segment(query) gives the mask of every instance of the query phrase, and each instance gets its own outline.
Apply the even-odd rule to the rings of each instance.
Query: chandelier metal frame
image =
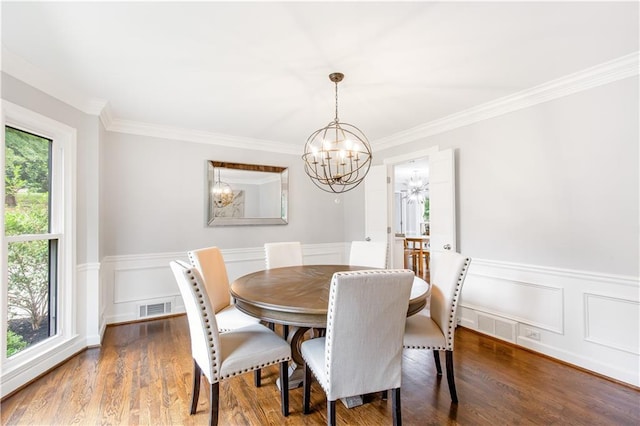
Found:
[[[305,171],[315,185],[324,191],[334,193],[343,193],[355,188],[362,182],[370,169],[372,158],[372,153],[370,145],[364,133],[355,126],[348,123],[340,123],[338,116],[338,83],[342,81],[345,76],[341,73],[331,73],[328,78],[335,83],[335,118],[326,126],[313,132],[307,139],[302,157]]]
[[[212,188],[213,198],[213,202],[216,207],[220,208],[225,207],[229,205],[233,202],[234,198],[233,190],[230,185],[225,182],[221,181],[220,175],[220,171],[218,168],[217,173],[217,180],[214,179],[214,184]]]

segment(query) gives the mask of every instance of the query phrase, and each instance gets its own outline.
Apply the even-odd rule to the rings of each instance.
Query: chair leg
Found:
[[[261,369],[257,369],[255,370],[254,371],[254,383],[255,387],[260,387],[261,385]]]
[[[437,375],[440,376],[442,375],[442,370],[440,360],[439,350],[433,350],[434,359],[436,367]]]
[[[383,390],[385,391],[381,391],[381,399],[383,400],[387,400],[388,398],[388,390]]]
[[[393,417],[393,426],[402,426],[401,401],[400,392],[400,388],[396,388],[392,390],[392,395]]]
[[[327,401],[327,425],[330,426],[335,426],[336,424],[336,401],[334,400],[332,401]]]
[[[303,414],[309,414],[310,410],[309,411],[310,405],[310,398],[311,376],[311,372],[308,366],[305,361],[304,369],[303,388]]]
[[[280,376],[281,398],[281,408],[283,416],[286,417],[289,415],[289,391],[288,368],[288,361],[280,362]]]
[[[194,368],[193,371],[193,377],[192,398],[190,412],[191,415],[195,414],[196,412],[199,396],[200,387],[201,381],[201,377],[202,373],[200,368],[194,358],[193,363]]]
[[[289,326],[287,325],[283,325],[283,337],[286,341],[287,340],[289,332]]]
[[[217,426],[218,422],[219,402],[219,382],[210,385],[210,396],[211,394],[210,403],[210,426]]]
[[[446,357],[446,361],[447,377],[451,398],[453,403],[458,403],[457,393],[456,391],[454,379],[453,353],[451,350],[445,351]]]

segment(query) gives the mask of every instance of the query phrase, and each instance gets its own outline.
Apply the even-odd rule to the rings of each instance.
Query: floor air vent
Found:
[[[139,318],[142,318],[167,314],[172,312],[172,302],[163,302],[161,303],[149,304],[143,305],[139,305]]]
[[[477,321],[478,331],[479,331],[504,340],[515,342],[516,338],[516,322],[510,321],[504,319],[491,316],[482,313],[478,313],[477,315],[478,323]]]

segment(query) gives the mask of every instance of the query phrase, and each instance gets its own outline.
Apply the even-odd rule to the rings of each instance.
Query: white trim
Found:
[[[45,351],[39,348],[38,356],[33,359],[16,366],[10,370],[3,369],[2,376],[2,384],[1,395],[4,397],[30,381],[65,361],[86,348],[85,342],[77,336],[72,336],[71,338],[59,342],[56,346],[52,347]]]
[[[80,272],[86,272],[88,271],[99,272],[100,268],[100,263],[99,262],[95,262],[91,263],[77,264],[77,271]]]
[[[485,313],[517,323],[516,344],[631,384],[640,387],[640,347],[636,347],[637,342],[624,336],[637,336],[640,331],[640,326],[634,318],[640,310],[640,277],[598,273],[568,269],[473,258],[461,296],[459,313],[461,324],[482,333],[491,334],[479,328],[479,317]],[[624,328],[624,333],[607,333],[607,327],[614,323]],[[521,297],[523,293],[517,289],[525,285],[535,297]],[[532,304],[545,303],[534,316],[529,315]],[[539,338],[533,339],[525,334],[529,330],[537,330]],[[589,300],[604,300],[611,303],[589,305]],[[590,324],[597,326],[590,330]]]
[[[20,56],[12,52],[3,45],[2,48],[2,71],[18,79],[79,110],[91,115],[99,115],[107,102],[106,100],[89,97],[64,82],[64,79],[58,78],[43,71]]]
[[[635,52],[624,56],[513,94],[502,97],[497,99],[403,131],[374,141],[371,145],[377,150],[383,150],[395,147],[491,118],[502,115],[582,91],[634,76],[640,75],[640,52]]]
[[[106,130],[113,132],[117,132],[164,139],[177,140],[242,149],[255,150],[288,154],[300,154],[300,147],[292,144],[259,139],[248,138],[203,131],[180,128],[148,123],[125,120],[116,118],[111,120],[111,124]],[[106,120],[102,120],[104,125]]]
[[[634,287],[640,289],[640,277],[627,276],[614,274],[608,274],[586,271],[526,264],[474,258],[473,261],[474,269],[481,266],[504,270],[520,272],[533,273],[565,278],[571,278],[580,281],[594,281],[619,284],[618,285]]]
[[[76,142],[77,134],[76,129],[2,99],[3,115],[2,129],[4,150],[4,127],[9,126],[34,133],[53,141],[52,158],[53,179],[51,184],[54,200],[51,213],[51,224],[54,234],[44,234],[43,238],[50,239],[52,235],[58,235],[60,260],[58,264],[58,296],[57,305],[58,327],[56,335],[7,359],[6,358],[6,338],[2,339],[0,358],[2,362],[1,382],[3,396],[12,390],[12,385],[6,385],[7,380],[19,386],[55,365],[64,357],[60,354],[74,353],[84,346],[85,341],[77,335],[77,308],[76,245],[75,236],[77,147]],[[2,313],[2,337],[6,332],[6,315]],[[8,240],[3,233],[2,263],[6,255],[4,251]],[[2,312],[6,304],[6,291],[2,291]],[[5,265],[2,264],[3,280],[6,283]],[[40,240],[41,235],[33,237]]]
[[[408,153],[392,157],[385,158],[382,163],[386,165],[394,165],[408,162],[409,161],[423,158],[431,156],[439,151],[439,145],[434,145],[427,149],[415,151]]]
[[[60,239],[63,235],[59,233],[44,233],[42,234],[28,234],[5,236],[5,241],[10,242],[25,242],[32,241],[47,240]]]
[[[598,292],[584,292],[584,321],[585,327],[584,340],[590,342],[598,344],[608,348],[625,351],[635,355],[640,355],[640,346],[632,346],[633,341],[626,340],[622,342],[614,342],[592,335],[589,325],[590,310],[589,303],[590,299],[595,299],[606,300],[618,304],[619,306],[624,305],[634,306],[639,313],[640,311],[640,301],[634,301],[618,297],[613,297],[609,295]]]
[[[515,111],[640,74],[640,52],[634,52],[629,54],[539,85],[417,126],[377,140],[373,140],[371,144],[377,150],[383,150],[409,143],[474,123]],[[299,154],[299,146],[294,144],[193,130],[121,119],[113,116],[108,100],[90,98],[36,67],[2,46],[2,71],[88,114],[99,116],[106,130],[116,132],[199,143],[287,154]]]

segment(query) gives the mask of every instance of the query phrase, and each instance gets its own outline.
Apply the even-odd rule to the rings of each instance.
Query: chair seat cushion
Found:
[[[404,338],[403,343],[404,348],[443,350],[447,350],[445,337],[439,327],[431,318],[428,310],[426,309],[410,317],[406,321]]]
[[[328,381],[326,375],[326,360],[325,351],[326,337],[319,337],[321,338],[316,338],[305,341],[301,344],[301,353],[304,359],[316,378],[318,383],[321,385],[326,393],[328,392],[327,385]]]
[[[258,324],[244,327],[220,334],[221,358],[220,377],[225,378],[244,373],[270,365],[286,361],[291,359],[291,348],[287,342],[266,327]]]
[[[259,324],[260,320],[243,313],[236,308],[235,305],[230,305],[216,313],[216,320],[218,325],[218,329],[221,333],[230,331],[239,328],[251,325]]]

